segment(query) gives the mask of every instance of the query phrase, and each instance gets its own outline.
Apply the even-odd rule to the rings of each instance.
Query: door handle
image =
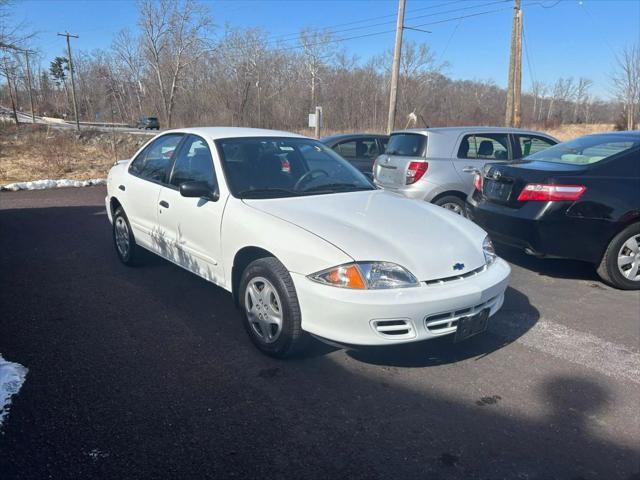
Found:
[[[124,185],[119,185],[119,187],[118,187],[121,191],[125,191],[126,189]]]
[[[473,174],[480,173],[480,170],[476,167],[471,166],[467,166],[462,169],[462,170],[464,173],[468,173]]]
[[[159,202],[159,204],[160,206],[165,208],[169,208],[169,203],[163,200]]]

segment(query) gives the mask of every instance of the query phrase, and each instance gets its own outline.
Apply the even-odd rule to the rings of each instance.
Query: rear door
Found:
[[[334,146],[333,149],[360,171],[370,177],[372,176],[373,164],[375,160],[381,152],[375,137],[363,137],[361,138],[343,141]]]
[[[428,140],[428,136],[418,133],[397,133],[390,136],[385,153],[379,156],[375,162],[374,169],[374,179],[376,183],[384,188],[392,189],[398,189],[406,186],[406,177],[409,164],[413,161],[424,161],[427,147]]]
[[[137,242],[151,249],[156,250],[152,239],[153,233],[157,228],[158,198],[161,186],[166,180],[173,156],[184,134],[166,134],[155,139],[141,152],[134,159],[129,166],[126,184],[117,186],[122,192],[123,204]]]
[[[204,198],[187,198],[180,194],[179,187],[182,183],[190,181],[205,181],[212,190],[218,188],[217,178],[210,148],[206,140],[196,135],[188,135],[182,144],[177,155],[167,184],[161,188],[157,205],[159,209],[157,241],[163,256],[183,267],[217,284],[222,284],[224,274],[220,261],[220,228],[226,197],[221,194],[219,200],[215,202]]]
[[[454,165],[468,192],[472,191],[473,187],[474,169],[481,171],[486,163],[507,162],[513,159],[512,146],[510,140],[509,135],[505,133],[472,133],[463,135],[460,141],[456,155],[453,161]]]

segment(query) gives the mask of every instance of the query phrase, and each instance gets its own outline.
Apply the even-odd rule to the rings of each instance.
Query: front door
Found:
[[[161,188],[158,204],[159,212],[158,217],[159,237],[158,241],[161,246],[161,254],[166,258],[216,284],[223,285],[224,273],[220,260],[220,227],[226,198],[222,197],[217,201],[200,198],[184,198],[179,191],[180,184],[191,181],[205,181],[213,191],[218,187],[211,151],[205,139],[195,135],[189,135],[181,146],[176,156],[168,184]]]
[[[156,227],[157,228],[158,202],[161,186],[165,181],[175,150],[185,134],[166,134],[155,139],[144,148],[130,164],[126,181],[121,185],[116,186],[122,191],[119,195],[132,228],[136,242],[149,249],[157,250],[153,240]]]

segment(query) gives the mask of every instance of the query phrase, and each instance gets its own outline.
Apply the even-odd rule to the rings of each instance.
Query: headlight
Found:
[[[418,286],[419,282],[410,272],[400,265],[388,262],[360,262],[346,264],[331,268],[308,276],[311,280],[321,283],[338,287],[353,289],[381,289],[402,288]]]
[[[491,265],[495,261],[496,257],[494,246],[489,236],[486,236],[483,242],[482,248],[484,253],[485,261],[487,265]]]

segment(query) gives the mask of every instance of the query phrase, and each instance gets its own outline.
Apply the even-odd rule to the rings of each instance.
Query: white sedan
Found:
[[[345,345],[390,345],[454,335],[456,342],[486,330],[489,318],[501,307],[510,272],[508,264],[496,256],[487,234],[472,222],[435,206],[375,188],[363,175],[321,142],[291,133],[245,128],[191,128],[165,132],[144,145],[131,160],[118,162],[108,174],[106,205],[117,253],[123,264],[134,265],[141,259],[141,248],[151,251],[231,292],[243,313],[244,322],[251,340],[263,353],[283,357],[302,349],[309,334]]]

